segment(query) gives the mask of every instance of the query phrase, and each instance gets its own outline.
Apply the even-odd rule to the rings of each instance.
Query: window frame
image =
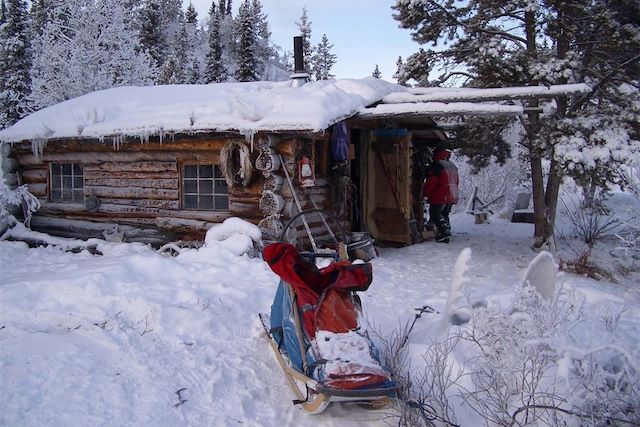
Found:
[[[230,212],[229,188],[222,172],[220,165],[209,161],[183,161],[180,165],[180,210],[212,212]],[[193,207],[187,207],[186,197],[194,195],[198,197],[205,196],[212,196],[212,207],[208,208],[199,206]],[[200,177],[200,166],[212,166],[212,177]],[[200,184],[202,181],[207,182],[211,182],[212,188],[211,193],[200,193]],[[186,170],[187,166],[197,166],[197,177],[187,177]],[[226,196],[226,208],[222,208],[216,207],[216,197]],[[189,181],[196,181],[196,192],[187,192],[186,183]],[[216,182],[223,182],[227,193],[220,193],[216,192]],[[195,204],[200,205],[199,201]],[[216,176],[216,170],[217,172],[219,176]]]
[[[84,164],[79,162],[70,162],[49,162],[49,168],[48,197],[48,201],[55,203],[68,203],[81,204],[85,202],[84,187]],[[54,192],[54,168],[58,165],[60,173],[55,175],[56,179],[59,183],[58,191],[60,196],[56,199]],[[64,165],[70,165],[71,170],[71,174],[64,175],[63,168]],[[71,199],[65,199],[64,194],[65,190],[71,191]],[[65,187],[65,178],[70,179],[71,185],[70,187]],[[76,179],[81,178],[81,186],[76,186]],[[82,192],[80,198],[76,200],[76,192],[78,191]],[[76,166],[80,168],[80,175],[78,176],[76,172]]]

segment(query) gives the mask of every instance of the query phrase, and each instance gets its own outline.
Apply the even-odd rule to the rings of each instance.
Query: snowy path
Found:
[[[52,248],[29,249],[22,243],[0,242],[0,394],[2,398],[0,425],[15,426],[125,425],[258,426],[388,426],[384,412],[334,405],[318,416],[310,416],[291,404],[292,395],[262,334],[255,314],[268,310],[278,281],[261,260],[235,256],[228,252],[212,248],[184,252],[177,258],[167,258],[141,245],[107,244],[100,248],[105,256],[65,253]],[[400,249],[384,248],[374,261],[374,281],[369,290],[361,295],[366,316],[384,335],[413,317],[414,308],[427,304],[443,313],[451,281],[453,266],[461,250],[469,246],[473,252],[468,274],[472,299],[498,299],[511,292],[535,253],[528,246],[532,226],[502,223],[474,227],[469,216],[455,216],[453,226],[455,237],[449,245],[429,242]],[[412,352],[416,357],[440,330],[442,314],[428,314],[417,323]],[[629,296],[624,291],[606,283],[601,294],[588,294],[603,301],[620,301]],[[640,322],[637,309],[630,314],[632,331]],[[180,405],[176,390],[186,402]],[[589,281],[578,278],[573,283]]]

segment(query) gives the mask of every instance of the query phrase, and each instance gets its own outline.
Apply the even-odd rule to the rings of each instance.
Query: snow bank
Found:
[[[362,107],[378,101],[391,92],[406,91],[404,87],[371,77],[357,80],[329,80],[308,83],[301,87],[292,87],[290,82],[225,83],[204,85],[174,85],[139,87],[119,87],[91,93],[45,108],[24,118],[11,127],[0,132],[0,141],[11,142],[71,137],[78,138],[101,138],[117,136],[137,136],[144,140],[150,136],[176,132],[235,131],[248,135],[261,131],[283,130],[296,131],[321,131],[336,122],[354,114]]]
[[[208,230],[205,237],[205,248],[223,247],[238,256],[247,253],[253,253],[261,244],[262,234],[258,227],[240,218],[233,217],[225,220],[223,223],[215,225]]]

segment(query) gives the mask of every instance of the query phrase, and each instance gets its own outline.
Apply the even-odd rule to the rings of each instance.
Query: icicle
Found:
[[[146,131],[139,134],[139,137],[141,141],[141,143],[148,144],[149,142],[150,136],[149,132],[146,132]]]
[[[47,140],[43,139],[35,139],[31,141],[32,151],[33,155],[38,159],[41,159],[44,149],[45,148],[47,144]]]
[[[125,140],[125,136],[121,134],[120,135],[116,135],[112,137],[113,148],[115,151],[119,151],[122,144]]]
[[[252,154],[254,150],[254,140],[256,132],[253,130],[244,130],[246,131],[241,131],[241,133],[245,138],[246,142],[250,145],[250,150]]]

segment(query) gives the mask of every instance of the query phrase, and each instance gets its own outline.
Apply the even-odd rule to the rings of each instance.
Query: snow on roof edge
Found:
[[[189,134],[213,132],[237,132],[248,137],[259,132],[275,131],[294,132],[321,132],[339,121],[357,114],[360,108],[377,102],[392,92],[407,91],[405,87],[368,76],[363,79],[346,79],[311,82],[299,87],[292,87],[290,82],[223,83],[204,85],[176,85],[133,87],[120,87],[94,92],[44,108],[25,117],[9,128],[0,131],[0,142],[43,141],[69,138],[80,139],[121,139],[131,137],[147,140],[151,136],[182,133]]]

